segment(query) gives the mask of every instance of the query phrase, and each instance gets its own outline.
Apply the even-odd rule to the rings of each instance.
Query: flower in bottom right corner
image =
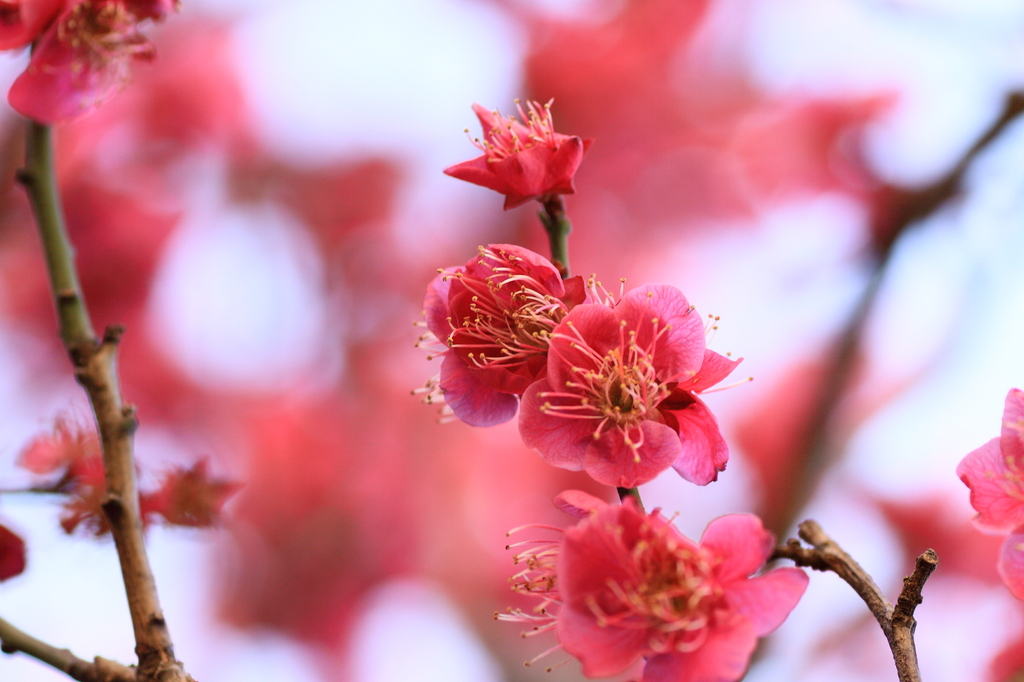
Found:
[[[957,466],[957,475],[970,489],[970,502],[977,514],[974,520],[975,527],[986,533],[1009,534],[1003,544],[997,566],[998,573],[1011,593],[1018,599],[1024,600],[1024,391],[1011,388],[1005,400],[1001,434],[967,455]]]
[[[557,507],[584,518],[556,541],[516,543],[515,561],[526,567],[512,579],[513,590],[542,599],[534,612],[512,611],[499,619],[530,624],[532,633],[555,630],[561,648],[581,661],[586,677],[605,677],[625,670],[644,657],[643,682],[734,682],[743,676],[758,639],[780,626],[804,593],[809,578],[800,568],[779,568],[751,578],[764,565],[774,549],[774,538],[755,515],[731,514],[711,521],[698,544],[685,537],[656,510],[648,515],[628,496],[622,505],[610,505],[579,491],[566,491],[556,498]]]

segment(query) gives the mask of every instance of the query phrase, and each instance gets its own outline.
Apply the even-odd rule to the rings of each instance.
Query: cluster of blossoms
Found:
[[[766,562],[774,549],[774,538],[754,515],[736,514],[720,517],[709,524],[698,544],[688,539],[657,511],[647,515],[628,496],[621,505],[612,506],[579,491],[567,491],[555,498],[558,506],[583,520],[556,541],[516,543],[515,561],[526,567],[513,578],[513,590],[542,600],[533,612],[512,611],[497,618],[529,625],[531,634],[554,629],[561,648],[580,660],[587,677],[604,677],[620,673],[644,657],[643,682],[715,682],[741,679],[758,639],[776,629],[800,600],[809,578],[798,568],[779,568],[751,578]]]
[[[525,443],[553,465],[572,470],[585,470],[601,484],[629,488],[649,481],[670,466],[699,486],[713,481],[726,466],[729,451],[714,418],[698,395],[726,378],[739,363],[705,348],[705,324],[680,291],[668,285],[643,285],[613,300],[592,280],[587,286],[580,276],[562,280],[554,265],[538,254],[513,245],[489,245],[462,267],[444,269],[430,285],[424,304],[428,330],[446,343],[439,386],[454,414],[469,425],[488,426],[508,421],[519,411],[519,429]]]
[[[145,20],[162,21],[177,5],[177,0],[0,0],[0,50],[18,49],[32,44],[32,55],[28,67],[14,82],[9,93],[9,102],[16,111],[39,122],[51,123],[72,118],[88,111],[102,103],[127,82],[130,62],[137,60],[151,60],[155,54],[152,43],[139,31],[139,24]]]
[[[454,416],[473,426],[492,426],[517,417],[520,435],[547,463],[569,470],[584,470],[599,483],[627,490],[648,482],[670,466],[692,483],[707,485],[725,468],[729,452],[716,421],[699,396],[726,378],[739,363],[706,348],[708,328],[682,293],[670,285],[646,284],[613,298],[594,278],[572,277],[539,254],[514,245],[492,243],[460,267],[443,268],[429,285],[423,306],[429,331],[420,341],[443,341],[441,373],[436,382],[427,383],[428,403],[438,388]],[[758,639],[778,627],[803,595],[808,577],[798,568],[778,569],[751,579],[773,553],[774,538],[753,515],[730,515],[711,522],[699,544],[684,537],[657,511],[647,515],[630,494],[614,507],[580,491],[567,491],[556,497],[556,505],[583,520],[558,540],[521,542],[515,560],[526,567],[512,579],[514,590],[542,600],[532,614],[517,610],[498,618],[531,625],[531,635],[555,630],[561,648],[581,661],[584,674],[592,678],[618,674],[644,658],[643,682],[731,682],[742,677]],[[573,174],[591,142],[553,132],[549,106],[532,103],[520,122],[475,105],[485,138],[474,142],[484,155],[446,169],[445,173],[506,194],[506,210],[538,198],[548,215],[543,221],[550,236],[564,209],[556,195],[574,193]]]
[[[970,501],[977,514],[974,525],[982,532],[1008,535],[1002,547],[997,567],[1000,577],[1014,596],[1024,601],[1024,391],[1012,389],[1006,397],[1002,424],[1001,435],[968,454],[957,467],[957,474],[970,489]]]

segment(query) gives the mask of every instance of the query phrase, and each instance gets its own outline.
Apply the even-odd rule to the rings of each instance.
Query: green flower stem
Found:
[[[643,511],[644,507],[639,492],[638,487],[626,488],[618,487],[617,492],[621,501],[624,502],[627,497],[632,497],[641,511]]]
[[[538,214],[548,236],[552,261],[564,280],[570,276],[568,253],[568,236],[572,229],[572,225],[567,216],[561,195],[546,195],[540,199],[544,209]]]
[[[540,199],[544,209],[538,214],[549,239],[552,262],[559,271],[563,279],[570,277],[568,250],[568,236],[573,228],[566,214],[565,207],[561,195],[547,195]],[[616,488],[621,502],[628,496],[632,497],[640,509],[644,509],[638,488],[621,488]]]
[[[107,493],[102,502],[102,508],[109,521],[121,567],[139,659],[137,674],[139,682],[188,682],[192,680],[174,658],[172,641],[159,603],[155,583],[146,552],[135,475],[133,436],[137,423],[134,407],[122,402],[116,369],[116,355],[123,327],[107,328],[101,341],[96,338],[80,287],[71,244],[67,235],[54,170],[52,130],[47,126],[31,121],[27,135],[26,166],[16,176],[27,190],[39,228],[57,313],[60,336],[74,366],[76,378],[86,391],[96,420],[102,445]]]

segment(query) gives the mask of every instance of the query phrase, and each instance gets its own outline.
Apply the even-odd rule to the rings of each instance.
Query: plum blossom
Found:
[[[957,467],[957,474],[970,489],[970,501],[977,514],[974,520],[975,527],[986,533],[1009,534],[1003,544],[997,564],[998,573],[1006,586],[1015,597],[1024,601],[1024,390],[1012,389],[1006,397],[1002,424],[1001,435],[968,454]]]
[[[555,133],[550,109],[552,101],[543,105],[530,101],[525,112],[520,102],[516,100],[520,121],[514,116],[504,117],[496,110],[492,112],[477,104],[472,106],[482,126],[484,139],[473,139],[474,145],[483,152],[482,156],[445,168],[444,174],[486,187],[505,195],[504,209],[509,210],[546,195],[575,193],[573,177],[582,159],[594,140]]]
[[[139,23],[145,20],[161,20],[176,6],[172,0],[66,0],[52,22],[36,39],[28,67],[14,82],[9,93],[9,102],[16,111],[37,121],[48,124],[70,119],[89,111],[105,101],[128,82],[130,62],[152,60],[156,54],[153,45],[139,30]]]
[[[557,268],[542,256],[519,246],[497,244],[480,248],[477,256],[466,262],[465,266],[442,270],[429,286],[424,305],[427,327],[432,335],[446,344],[439,386],[448,405],[459,419],[473,426],[488,426],[506,422],[516,414],[520,394],[546,372],[548,347],[552,331],[568,312],[587,298],[587,292],[581,276],[562,280]]]
[[[670,466],[692,483],[707,485],[727,466],[728,449],[716,421],[698,395],[724,379],[738,363],[705,348],[705,329],[699,316],[680,291],[671,286],[648,284],[626,293],[613,308],[598,304],[577,305],[552,332],[546,375],[529,387],[523,397],[518,427],[523,440],[552,465],[573,470],[585,469],[598,483],[629,488],[649,481]]]
[[[751,578],[769,560],[775,540],[755,515],[732,514],[711,521],[698,544],[685,537],[657,511],[647,515],[628,496],[620,507],[610,505],[579,491],[567,491],[556,498],[556,504],[584,518],[578,525],[565,531],[560,540],[516,543],[514,560],[526,568],[512,578],[512,590],[541,599],[532,613],[513,611],[498,618],[531,625],[530,634],[555,630],[561,648],[581,661],[586,677],[606,677],[626,670],[640,658],[646,659],[641,682],[732,682],[742,677],[759,637],[769,634],[783,622],[804,593],[808,580],[801,568],[779,568]]]
[[[0,50],[16,49],[28,45],[40,34],[60,10],[64,0],[0,0]]]

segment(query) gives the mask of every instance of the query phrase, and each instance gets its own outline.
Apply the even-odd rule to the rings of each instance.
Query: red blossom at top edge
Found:
[[[516,99],[520,120],[514,116],[504,117],[496,110],[492,112],[478,104],[472,105],[483,129],[483,139],[475,138],[472,143],[484,153],[476,158],[445,168],[444,174],[483,186],[505,195],[504,210],[510,210],[542,196],[574,193],[573,175],[594,140],[561,134],[554,131],[549,101],[545,106],[535,102],[528,103],[526,111]]]
[[[24,571],[26,564],[25,542],[18,536],[4,526],[0,524],[0,582],[7,580],[18,575]]]
[[[11,106],[22,115],[43,123],[50,124],[74,118],[100,105],[128,82],[130,63],[136,60],[152,60],[156,54],[153,45],[138,29],[140,21],[162,19],[175,5],[165,0],[70,0],[36,41],[28,67],[13,83],[8,96]]]
[[[0,0],[0,50],[16,49],[28,45],[41,33],[60,10],[64,0]]]
[[[1024,600],[1024,391],[1012,389],[1005,399],[1001,436],[990,441],[967,455],[957,467],[957,474],[970,489],[970,503],[977,513],[973,523],[980,530],[991,533],[1009,533],[1002,547],[997,569],[1005,585],[1016,598]]]
[[[809,579],[799,568],[780,568],[751,579],[771,555],[775,540],[754,515],[737,514],[720,517],[709,524],[698,544],[677,531],[657,510],[647,515],[628,497],[621,506],[605,504],[578,491],[568,491],[555,500],[587,510],[586,517],[559,541],[522,543],[514,559],[527,567],[513,578],[513,590],[544,600],[541,609],[529,614],[514,611],[500,619],[531,624],[534,630],[555,629],[562,649],[581,660],[586,677],[605,677],[624,671],[641,658],[646,659],[642,682],[732,682],[742,677],[759,637],[769,634],[783,622],[803,594]]]
[[[522,439],[552,465],[572,470],[585,469],[598,483],[627,488],[646,483],[671,465],[685,478],[701,486],[715,480],[728,461],[728,450],[713,416],[697,395],[724,379],[739,363],[706,349],[703,322],[680,291],[670,286],[648,284],[627,293],[613,309],[595,303],[574,307],[553,332],[546,376],[531,385],[524,395],[519,424]]]
[[[546,372],[548,346],[551,332],[569,310],[586,300],[588,295],[581,276],[562,280],[556,267],[539,254],[515,245],[496,244],[480,248],[479,254],[460,267],[443,270],[429,286],[424,303],[427,325],[432,335],[447,344],[440,376],[440,387],[449,406],[462,421],[474,426],[491,426],[511,419],[516,413],[519,395]]]

